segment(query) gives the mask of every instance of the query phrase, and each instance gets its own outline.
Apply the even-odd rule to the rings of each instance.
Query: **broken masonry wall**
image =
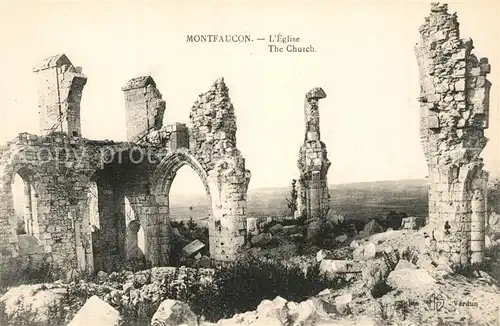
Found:
[[[102,154],[108,151],[125,153],[136,145],[129,143],[99,142],[79,138],[75,139],[63,133],[54,133],[48,136],[21,134],[7,145],[0,157],[0,240],[1,264],[8,263],[9,259],[20,254],[14,225],[8,221],[14,212],[11,183],[16,172],[21,171],[23,179],[29,178],[37,197],[38,232],[33,233],[46,254],[50,254],[56,265],[64,266],[69,270],[100,269],[109,270],[119,268],[125,261],[125,234],[124,195],[129,197],[138,218],[149,236],[145,243],[150,248],[148,257],[152,264],[161,264],[164,256],[168,256],[168,240],[165,235],[165,230],[158,227],[158,221],[162,221],[160,225],[166,225],[167,216],[160,217],[158,205],[149,188],[150,176],[154,167],[146,161],[142,164],[115,164],[105,180],[94,179],[101,169],[109,168],[110,161]],[[89,194],[95,185],[97,189],[98,222],[91,212]]]
[[[421,141],[429,170],[429,223],[433,226],[435,236],[441,249],[445,252],[453,264],[460,265],[482,262],[484,249],[484,233],[486,184],[488,176],[483,170],[483,162],[480,154],[487,142],[484,131],[488,126],[489,92],[491,84],[486,78],[491,69],[486,58],[478,59],[471,52],[473,48],[472,39],[460,39],[459,26],[456,14],[448,13],[447,4],[431,3],[431,12],[420,29],[421,38],[415,49],[420,72],[421,88],[420,104],[421,110]]]
[[[50,253],[56,263],[76,268],[78,251],[81,260],[85,260],[86,254],[92,248],[87,248],[82,244],[88,239],[88,235],[77,234],[81,229],[83,223],[80,202],[86,201],[86,187],[89,168],[84,166],[80,166],[76,156],[83,158],[90,154],[88,150],[87,153],[65,134],[55,134],[43,137],[27,134],[20,134],[16,139],[8,144],[9,149],[3,153],[0,162],[1,175],[0,214],[2,222],[9,219],[14,212],[11,184],[16,171],[25,171],[32,185],[37,198],[36,212],[38,225],[34,226],[37,230],[34,235],[46,253]],[[10,232],[3,228],[0,232],[4,235]],[[82,161],[91,161],[88,156]],[[15,253],[6,256],[15,257]],[[76,243],[78,238],[82,243]],[[72,150],[67,149],[73,145]],[[1,245],[5,246],[3,240]]]
[[[58,55],[48,58],[41,64],[33,69],[37,76],[38,82],[38,102],[39,114],[40,134],[45,135],[54,132],[65,132],[72,136],[81,137],[81,128],[80,105],[83,89],[87,81],[87,77],[82,72],[81,67],[75,67],[65,55]]]
[[[326,93],[320,88],[314,88],[305,95],[304,107],[305,123],[306,129],[304,143],[301,147],[299,152],[298,167],[300,172],[300,176],[298,184],[298,209],[299,214],[308,218],[325,218],[329,208],[329,196],[327,178],[327,174],[330,164],[331,164],[327,157],[327,152],[325,144],[320,139],[320,130],[319,107],[318,103],[319,99],[326,98]]]
[[[160,92],[156,87],[154,80],[149,76],[135,77],[129,81],[122,88],[125,98],[127,140],[133,142],[137,142],[146,137],[153,130],[159,130],[163,125],[163,116],[166,108],[166,104]]]
[[[245,168],[245,160],[236,146],[236,134],[237,128],[234,108],[229,96],[229,90],[225,83],[223,78],[218,78],[206,93],[201,94],[191,109],[190,118],[192,124],[189,143],[190,151],[206,172],[212,207],[212,216],[209,226],[211,259],[226,261],[236,259],[237,251],[246,242],[246,229],[247,191],[250,178],[250,171]]]
[[[207,92],[200,95],[192,107],[190,114],[191,127],[190,144],[190,151],[204,167],[206,171],[213,169],[216,161],[227,155],[241,155],[236,147],[236,133],[237,129],[234,108],[229,97],[229,91],[225,83],[223,78],[218,78]]]

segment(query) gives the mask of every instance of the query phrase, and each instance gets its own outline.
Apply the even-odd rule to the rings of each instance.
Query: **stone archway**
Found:
[[[246,242],[246,193],[248,182],[248,174],[241,173],[242,163],[240,157],[227,157],[216,162],[215,167],[207,172],[203,166],[190,150],[184,148],[170,152],[159,164],[152,176],[152,192],[156,197],[158,202],[166,207],[166,218],[169,219],[169,196],[172,183],[178,170],[185,165],[191,167],[199,176],[204,186],[211,209],[208,223],[209,227],[209,239],[210,255],[212,259],[220,261],[234,260],[238,249]]]
[[[156,169],[152,177],[152,193],[156,195],[158,202],[164,205],[166,214],[165,218],[170,222],[170,192],[172,185],[177,173],[182,166],[187,166],[193,170],[198,176],[202,182],[209,205],[209,217],[208,221],[210,241],[209,242],[209,248],[212,248],[214,224],[213,212],[214,210],[212,204],[213,202],[207,174],[201,165],[193,155],[191,155],[187,149],[177,149],[166,156],[160,163]],[[210,251],[211,256],[217,256],[217,252]]]

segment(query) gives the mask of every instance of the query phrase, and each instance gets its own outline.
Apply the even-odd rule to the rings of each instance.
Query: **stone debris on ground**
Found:
[[[87,326],[91,325],[106,326],[117,326],[121,325],[122,319],[118,311],[109,304],[98,297],[94,295],[88,299],[85,303],[76,314],[68,325],[69,326]]]
[[[269,233],[272,233],[270,234],[275,235],[279,233],[283,230],[283,225],[282,225],[278,223],[273,226],[269,228]]]
[[[197,317],[191,310],[189,306],[185,303],[175,300],[171,300],[169,299],[162,302],[153,316],[151,320],[151,326],[178,326],[182,325],[189,326],[198,326],[198,322]]]
[[[319,266],[319,270],[321,275],[325,275],[332,278],[339,273],[354,272],[352,268],[354,266],[354,262],[349,260],[337,260],[323,259]]]
[[[271,233],[262,233],[252,237],[251,242],[253,246],[258,247],[263,247],[270,243],[273,237],[272,237]]]
[[[369,221],[364,227],[363,232],[362,230],[361,234],[363,237],[367,237],[377,233],[383,232],[383,228],[374,220]]]
[[[246,221],[247,229],[247,235],[249,236],[253,236],[258,234],[259,232],[258,222],[258,218],[252,217],[247,217]]]
[[[65,288],[61,288],[47,284],[36,284],[34,285],[22,285],[10,288],[0,299],[0,303],[4,306],[4,312],[7,318],[14,318],[18,315],[20,315],[26,311],[30,311],[33,315],[33,321],[41,324],[50,322],[50,307],[58,304],[67,292]]]
[[[348,236],[344,234],[344,235],[337,236],[335,239],[337,242],[341,244],[347,241],[348,237]]]

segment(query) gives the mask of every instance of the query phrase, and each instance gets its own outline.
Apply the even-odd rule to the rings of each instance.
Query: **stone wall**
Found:
[[[19,240],[15,231],[16,227],[12,188],[13,177],[18,173],[25,182],[25,216],[29,233],[47,256],[66,270],[117,270],[129,263],[131,234],[127,240],[127,228],[125,212],[125,197],[129,202],[135,217],[134,225],[143,228],[145,237],[145,261],[154,266],[167,265],[170,256],[169,190],[176,173],[181,166],[188,165],[197,172],[205,186],[212,208],[210,223],[210,240],[211,258],[217,260],[234,260],[237,250],[246,242],[246,195],[250,174],[245,167],[245,161],[236,147],[236,121],[228,90],[222,78],[217,80],[207,93],[201,95],[190,112],[192,128],[182,123],[163,125],[165,103],[151,76],[133,78],[122,89],[125,95],[126,125],[129,142],[98,141],[82,138],[80,132],[80,96],[86,79],[64,54],[48,58],[34,70],[40,78],[40,106],[41,136],[22,133],[0,149],[0,265],[4,265],[20,254]]]
[[[440,247],[449,257],[454,264],[463,265],[482,262],[484,249],[485,206],[487,174],[483,169],[483,161],[480,155],[487,141],[483,131],[488,127],[489,91],[491,84],[485,77],[491,70],[486,58],[479,59],[472,53],[473,45],[472,39],[461,39],[456,13],[449,14],[445,4],[431,3],[431,12],[420,29],[421,38],[415,49],[420,72],[421,86],[420,106],[421,110],[421,141],[428,166],[430,183],[429,194],[429,222],[435,230],[434,235]]]
[[[298,163],[300,174],[298,185],[298,214],[310,218],[325,218],[327,214],[329,206],[329,195],[327,179],[327,174],[330,164],[327,155],[326,145],[320,139],[320,125],[318,100],[326,97],[325,92],[320,88],[314,88],[305,95],[304,109],[305,121],[306,126],[304,143],[300,149]]]
[[[154,167],[147,161],[138,164],[127,162],[117,163],[118,157],[105,157],[107,152],[126,153],[132,148],[142,148],[129,143],[102,142],[72,137],[64,133],[55,133],[45,136],[40,136],[24,133],[3,147],[0,156],[0,244],[1,262],[6,263],[10,257],[16,257],[19,253],[18,239],[15,233],[15,226],[9,218],[15,214],[14,210],[11,185],[14,175],[18,173],[29,182],[36,194],[36,221],[33,234],[46,253],[50,253],[54,262],[70,269],[93,269],[95,264],[97,269],[112,270],[125,262],[125,238],[124,195],[127,194],[135,206],[139,220],[143,221],[151,240],[146,245],[150,247],[148,260],[157,264],[165,262],[168,257],[168,247],[164,240],[160,240],[166,232],[158,226],[167,224],[157,222],[167,220],[166,216],[159,218],[159,205],[150,193],[149,188],[140,184],[145,182],[149,185],[150,180],[143,173],[150,174]],[[98,225],[94,225],[97,217],[91,215],[92,207],[88,198],[94,181],[97,185]]]

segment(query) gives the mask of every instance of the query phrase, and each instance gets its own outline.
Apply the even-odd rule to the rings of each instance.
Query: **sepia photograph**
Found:
[[[500,326],[500,0],[452,0],[445,2],[406,0],[242,1],[118,0],[2,0],[0,8],[0,326],[382,326],[459,325]]]

